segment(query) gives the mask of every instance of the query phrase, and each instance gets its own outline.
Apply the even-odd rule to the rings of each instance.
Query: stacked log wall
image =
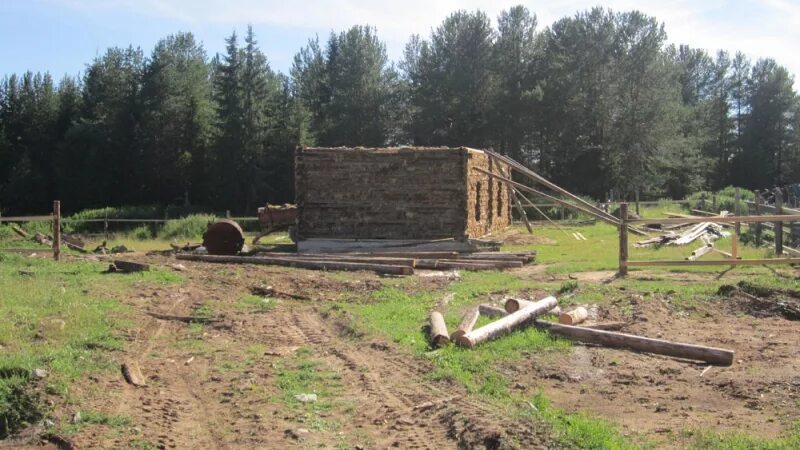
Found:
[[[484,176],[480,206],[482,222],[474,218],[478,179],[470,168],[473,163],[488,168],[489,161],[485,154],[463,148],[415,148],[312,148],[298,149],[296,156],[296,201],[301,208],[298,221],[298,232],[301,238],[376,239],[432,239],[478,237],[508,224],[510,219],[506,188]],[[498,211],[496,201],[498,189],[502,190],[502,204]]]

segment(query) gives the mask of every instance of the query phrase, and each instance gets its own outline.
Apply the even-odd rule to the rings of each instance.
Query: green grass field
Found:
[[[781,274],[782,268],[713,266],[648,268],[646,277],[637,276],[642,270],[632,269],[630,277],[614,281],[613,285],[572,280],[567,275],[590,271],[616,271],[618,262],[617,229],[604,224],[558,228],[537,222],[534,235],[543,239],[533,244],[504,246],[504,250],[537,250],[537,262],[546,276],[533,276],[526,271],[462,272],[459,280],[438,289],[416,289],[417,277],[383,280],[383,287],[366,295],[325,306],[327,313],[351,316],[358,332],[389,339],[411,354],[430,360],[436,368],[429,377],[461,384],[471,393],[518,417],[547,423],[552,429],[553,437],[560,448],[622,449],[655,447],[645,436],[622,434],[612,422],[582,413],[570,413],[554,407],[542,393],[529,397],[510,388],[512,381],[498,369],[532,352],[557,354],[571,351],[572,344],[531,327],[470,350],[451,346],[431,351],[423,327],[431,307],[447,292],[454,294],[445,318],[451,330],[458,324],[460,308],[484,301],[496,293],[545,295],[570,292],[570,298],[560,300],[565,304],[614,302],[631,292],[646,294],[669,292],[672,304],[690,311],[693,304],[715,298],[720,285],[746,280],[762,286],[800,290],[800,278]],[[137,275],[102,275],[103,263],[87,262],[56,263],[46,258],[33,258],[0,252],[0,438],[48,415],[48,411],[27,386],[44,382],[46,390],[70,402],[72,384],[86,373],[117,370],[112,353],[125,344],[121,337],[129,325],[126,308],[111,298],[110,292],[125,292],[137,283],[182,283],[179,275],[158,269]],[[297,403],[293,395],[310,391],[334,398],[340,379],[320,366],[319,357],[307,348],[276,363],[277,383],[283,395],[273,400],[283,402],[292,414],[303,416],[310,427],[337,428],[337,422],[320,418],[320,408],[347,411],[348,405],[334,399],[311,406]],[[720,435],[711,430],[689,430],[680,438],[683,447],[702,449],[800,449],[800,426],[786,436],[767,439],[744,435]],[[112,236],[107,245],[124,245],[139,251],[168,249],[173,238],[153,238],[136,231]],[[695,246],[638,249],[632,246],[638,237],[631,235],[630,259],[683,259]],[[46,255],[48,248],[19,240],[5,227],[0,226],[0,248],[39,248]],[[254,296],[244,296],[236,306],[246,312],[267,313],[276,306]],[[742,246],[739,253],[746,258],[771,257],[771,249]],[[174,239],[181,243],[199,241],[198,227],[186,225],[187,234]],[[125,418],[89,414],[89,420],[125,425]],[[700,283],[690,278],[698,272],[723,274],[723,278]],[[286,233],[272,235],[264,243],[289,243]],[[643,211],[645,216],[662,215],[668,206]],[[38,381],[33,375],[34,369],[46,369],[48,376]],[[186,340],[174,343],[192,349],[191,326]],[[730,249],[729,237],[715,242],[717,248]],[[579,242],[571,234],[579,230],[588,240]],[[349,274],[329,274],[334,278],[348,279]],[[514,233],[524,234],[524,228],[516,225]]]
[[[121,333],[128,325],[125,308],[107,295],[111,292],[123,292],[136,282],[177,283],[181,278],[174,273],[157,270],[131,276],[102,273],[106,266],[102,263],[86,262],[57,263],[49,259],[31,258],[0,252],[0,437],[16,430],[25,423],[37,420],[45,413],[37,398],[30,396],[24,386],[35,381],[34,369],[43,369],[48,373],[41,381],[45,383],[47,392],[59,395],[70,402],[70,385],[85,373],[118,369],[112,357],[114,351],[122,347]]]

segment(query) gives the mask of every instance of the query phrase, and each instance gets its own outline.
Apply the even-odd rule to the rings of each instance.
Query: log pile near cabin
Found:
[[[463,315],[457,329],[447,339],[447,330],[440,307],[431,313],[431,347],[436,348],[445,346],[452,342],[465,348],[473,348],[492,339],[496,339],[528,326],[534,326],[550,333],[583,343],[650,353],[678,358],[703,361],[710,364],[728,366],[733,363],[734,352],[730,350],[693,344],[674,342],[612,331],[622,328],[627,324],[619,322],[596,323],[586,321],[589,315],[586,307],[579,306],[562,312],[556,297],[549,296],[543,299],[535,301],[506,297],[503,309],[485,304],[469,307]],[[497,319],[477,329],[473,328],[480,315],[488,315]],[[538,318],[547,314],[558,316],[560,324]]]
[[[259,256],[240,256],[212,255],[189,253],[178,253],[175,258],[182,260],[222,263],[273,265],[319,270],[372,271],[380,274],[401,275],[412,275],[415,269],[446,270],[468,270],[473,271],[518,268],[535,261],[536,252],[532,251],[518,252],[454,252],[436,251],[432,252],[418,251],[403,252],[339,253],[334,254],[302,253],[265,253]]]

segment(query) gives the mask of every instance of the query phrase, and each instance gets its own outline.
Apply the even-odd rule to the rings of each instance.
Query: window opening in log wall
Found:
[[[497,216],[500,217],[502,216],[503,204],[502,195],[502,187],[500,183],[497,183]]]
[[[477,222],[481,222],[481,198],[482,184],[481,182],[477,182],[476,188],[477,192],[476,194],[475,213],[475,217]]]

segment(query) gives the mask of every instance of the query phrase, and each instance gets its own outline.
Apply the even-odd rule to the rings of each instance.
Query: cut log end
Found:
[[[588,318],[588,312],[586,308],[582,307],[578,307],[568,312],[562,312],[559,316],[559,323],[569,325],[573,325],[578,324],[584,321]]]

